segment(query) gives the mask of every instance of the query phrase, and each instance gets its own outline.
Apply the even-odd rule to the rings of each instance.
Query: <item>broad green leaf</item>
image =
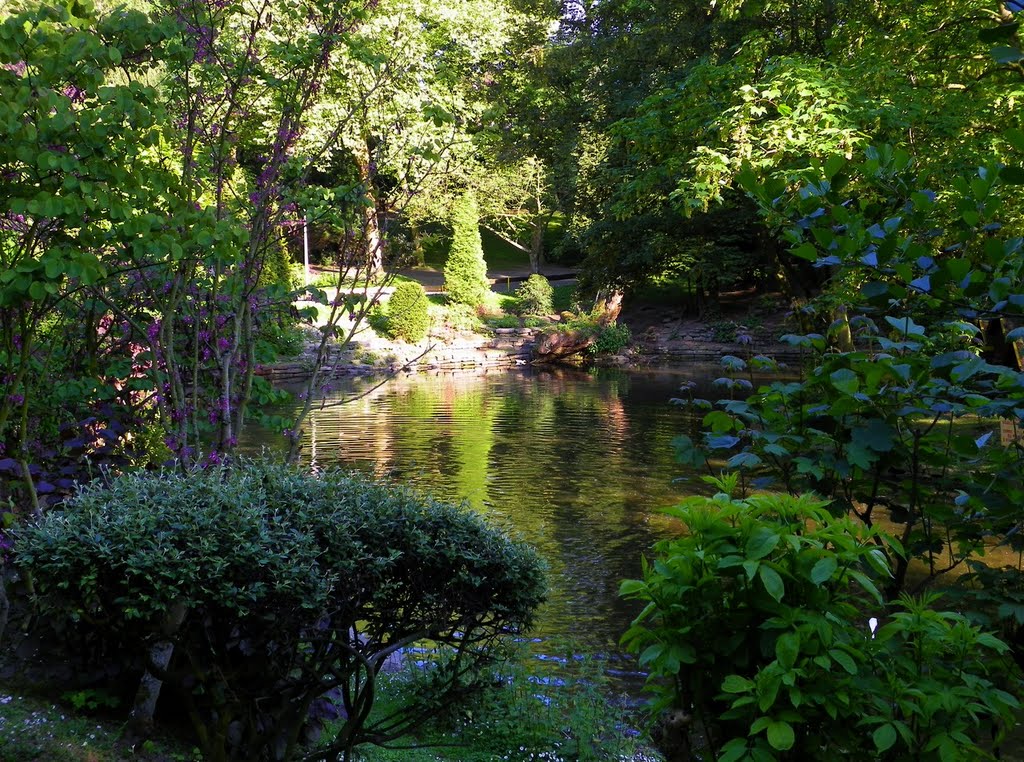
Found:
[[[789,669],[794,666],[799,655],[800,645],[800,638],[798,633],[792,632],[781,635],[776,642],[776,657],[782,666]]]
[[[781,601],[784,594],[784,584],[780,575],[773,569],[769,566],[763,565],[758,569],[758,574],[768,593],[777,602]]]
[[[836,570],[838,566],[837,562],[834,557],[829,556],[821,559],[815,564],[811,571],[810,578],[813,583],[819,585],[830,579]]]
[[[726,693],[745,693],[752,689],[754,685],[752,681],[741,676],[733,674],[726,677],[722,683],[721,690]]]
[[[829,656],[836,662],[842,666],[848,673],[852,675],[857,673],[857,665],[849,654],[839,649],[831,649],[829,652]]]
[[[767,727],[767,736],[769,744],[775,749],[779,751],[785,751],[791,748],[795,741],[795,735],[791,725],[787,722],[781,721],[774,721]]]
[[[891,748],[895,743],[897,739],[897,731],[891,723],[887,723],[876,728],[872,736],[876,749],[880,752],[884,752]]]
[[[855,372],[849,369],[840,369],[830,373],[830,380],[833,386],[841,392],[848,395],[852,395],[859,391],[860,385],[860,381]]]
[[[746,550],[747,557],[752,560],[757,560],[765,557],[773,551],[780,541],[780,537],[775,531],[768,527],[759,527],[751,536],[747,543]]]

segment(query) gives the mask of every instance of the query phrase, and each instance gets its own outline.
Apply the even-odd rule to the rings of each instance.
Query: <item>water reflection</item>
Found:
[[[689,373],[553,370],[400,377],[348,405],[316,411],[307,427],[303,453],[315,464],[352,466],[410,485],[441,499],[465,503],[534,543],[550,566],[551,593],[535,633],[545,639],[569,639],[589,652],[614,652],[619,637],[637,610],[616,596],[620,579],[640,575],[639,556],[675,528],[657,510],[700,486],[674,462],[671,439],[700,423],[668,402],[683,381],[694,380],[706,388],[697,393],[709,397],[713,368],[695,367]],[[337,399],[372,385],[367,381],[355,381],[353,387],[335,393]],[[266,432],[252,434],[250,447],[277,440]]]

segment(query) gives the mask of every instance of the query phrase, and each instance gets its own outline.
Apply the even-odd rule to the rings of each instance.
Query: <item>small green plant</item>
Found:
[[[506,315],[489,318],[486,321],[487,325],[492,328],[518,328],[523,324],[523,320],[513,315]]]
[[[991,730],[997,746],[1018,705],[1016,679],[1007,677],[1006,645],[954,613],[934,611],[935,598],[903,598],[887,608],[874,580],[890,576],[883,545],[893,540],[846,518],[833,518],[824,502],[811,497],[772,494],[736,499],[737,475],[705,479],[720,490],[714,497],[693,497],[666,511],[686,525],[685,535],[656,545],[656,561],[643,563],[643,579],[624,581],[621,593],[646,605],[622,640],[650,672],[650,686],[658,696],[657,709],[681,711],[717,760],[862,759],[898,760],[925,751],[941,759],[983,759]],[[871,615],[883,621],[875,633],[867,624]]]
[[[554,312],[553,299],[554,291],[549,281],[541,274],[531,274],[520,286],[516,291],[516,301],[515,310],[517,314],[526,315],[546,315]]]
[[[629,345],[632,337],[628,326],[617,323],[601,326],[598,330],[593,343],[589,346],[587,351],[592,355],[609,354],[617,354]]]
[[[482,323],[476,309],[470,305],[458,304],[449,304],[444,308],[443,321],[446,328],[453,331],[462,332],[479,332],[482,328]]]
[[[118,707],[121,703],[119,698],[108,693],[101,689],[91,689],[87,688],[62,694],[61,698],[68,702],[77,710],[86,710],[93,711],[104,708],[112,709]]]
[[[712,332],[713,341],[721,343],[734,343],[737,338],[737,326],[733,321],[725,320],[716,320],[708,324]]]
[[[425,291],[419,283],[412,281],[403,281],[398,283],[387,305],[387,330],[391,338],[404,340],[413,343],[421,341],[427,334],[430,324],[430,318],[428,312],[428,302]]]

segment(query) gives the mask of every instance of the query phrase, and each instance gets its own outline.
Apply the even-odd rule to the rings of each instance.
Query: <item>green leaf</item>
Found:
[[[780,540],[780,536],[769,527],[759,527],[751,536],[747,543],[746,552],[748,559],[753,560],[761,559],[770,554],[778,544]]]
[[[1024,130],[1017,128],[1011,128],[1004,131],[1003,135],[1007,140],[1016,150],[1024,152]]]
[[[775,721],[768,725],[767,732],[768,743],[775,749],[779,751],[785,751],[791,749],[795,741],[795,735],[791,725],[787,722],[781,721]]]
[[[850,369],[839,369],[830,374],[830,380],[832,384],[836,389],[845,394],[850,395],[856,394],[860,387],[860,381],[856,374]]]
[[[897,739],[897,732],[894,726],[890,722],[878,727],[874,732],[872,737],[876,748],[879,752],[884,752],[891,748],[895,743]]]
[[[623,580],[620,585],[619,594],[621,596],[635,595],[637,593],[646,589],[646,584],[640,580]]]
[[[798,633],[790,632],[780,636],[776,642],[776,657],[782,666],[789,669],[794,666],[799,655],[800,645],[800,638]]]
[[[784,584],[780,575],[773,569],[769,566],[763,565],[758,569],[758,574],[768,593],[775,601],[780,602],[784,594]]]
[[[890,316],[885,316],[886,321],[894,328],[901,333],[908,336],[925,336],[925,328],[917,324],[910,317],[898,318]]]
[[[824,165],[824,174],[830,179],[834,177],[845,165],[846,161],[844,157],[840,155],[831,155],[826,161]]]
[[[646,667],[661,657],[665,650],[665,645],[661,643],[656,643],[647,647],[641,654],[638,661],[641,666]]]
[[[751,690],[754,686],[753,682],[739,675],[732,674],[726,677],[723,682],[721,688],[724,693],[745,693]]]
[[[814,584],[819,585],[830,579],[838,567],[837,562],[834,557],[826,557],[819,560],[812,569],[810,575],[810,579]]]
[[[845,669],[849,674],[853,675],[857,673],[857,665],[849,654],[839,649],[831,649],[828,653],[831,658]]]
[[[817,261],[818,256],[816,248],[811,243],[805,243],[791,250],[792,254],[797,257],[808,261],[815,262]]]

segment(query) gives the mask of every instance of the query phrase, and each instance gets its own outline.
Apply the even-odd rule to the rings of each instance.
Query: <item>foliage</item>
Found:
[[[643,579],[624,581],[620,593],[647,604],[623,639],[650,672],[650,686],[659,695],[658,708],[676,707],[688,713],[717,759],[895,759],[921,752],[943,759],[981,759],[990,727],[1013,723],[1016,685],[1004,679],[1006,644],[970,625],[962,615],[933,611],[934,600],[903,599],[885,616],[876,580],[889,574],[880,533],[828,513],[826,502],[806,496],[759,495],[740,500],[731,496],[739,480],[733,475],[709,481],[721,490],[713,497],[693,497],[666,511],[686,525],[686,534],[657,544],[653,563],[645,561]],[[869,615],[884,620],[876,633],[866,625]]]
[[[422,340],[427,334],[430,324],[428,309],[428,302],[425,291],[419,283],[412,281],[403,281],[398,283],[387,305],[387,331],[392,338],[399,339],[414,343]]]
[[[458,199],[453,207],[451,224],[453,229],[453,237],[448,257],[444,266],[445,289],[451,302],[475,307],[483,304],[490,287],[487,277],[487,267],[484,259],[478,223],[478,213],[475,199],[472,193],[467,192]]]
[[[149,646],[171,635],[175,641],[174,659],[163,677],[186,705],[207,759],[295,758],[302,728],[326,699],[349,718],[328,751],[349,754],[358,743],[386,740],[420,721],[422,707],[404,707],[374,724],[365,724],[374,702],[374,677],[391,657],[414,642],[429,640],[432,648],[452,654],[446,687],[453,689],[466,671],[479,668],[503,634],[528,627],[543,595],[543,572],[534,551],[509,539],[466,511],[415,497],[406,491],[332,471],[316,477],[280,465],[242,462],[227,470],[216,468],[185,474],[132,474],[81,490],[64,509],[18,531],[15,550],[19,567],[33,575],[48,617],[75,619],[123,648],[123,660],[141,660]],[[181,625],[173,625],[175,611],[185,614]]]
[[[517,289],[515,293],[516,298],[515,313],[523,315],[547,315],[552,313],[554,291],[548,279],[539,274],[531,274]]]
[[[592,344],[587,349],[588,353],[596,355],[607,354],[617,354],[628,346],[632,338],[628,325],[616,323],[600,326]]]
[[[462,304],[448,304],[441,309],[440,317],[446,330],[458,332],[478,332],[482,330],[483,324],[476,309],[468,305]]]

